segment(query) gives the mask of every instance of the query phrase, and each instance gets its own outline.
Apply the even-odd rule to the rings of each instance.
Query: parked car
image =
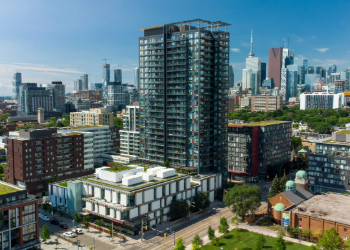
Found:
[[[72,232],[78,234],[83,234],[83,233],[82,229],[78,228],[74,228],[73,230],[72,228]]]
[[[76,236],[72,233],[70,232],[66,232],[62,234],[64,235],[63,236],[72,238]]]
[[[68,229],[68,225],[64,224],[60,224],[60,228],[67,229]]]
[[[46,216],[41,216],[40,218],[45,221],[49,221],[49,218]]]
[[[50,219],[50,223],[55,225],[59,225],[60,224],[59,220],[55,219],[51,220]]]
[[[43,215],[40,213],[38,213],[38,216],[41,217]]]

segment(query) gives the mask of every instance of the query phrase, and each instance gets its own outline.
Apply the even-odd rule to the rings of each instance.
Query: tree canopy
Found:
[[[259,186],[252,186],[244,184],[245,185],[239,185],[235,186],[228,191],[224,196],[223,201],[227,207],[232,207],[232,212],[243,218],[249,212],[253,215],[261,205],[261,192]]]
[[[178,200],[174,199],[171,201],[170,208],[168,215],[170,218],[170,220],[174,220],[186,217],[189,213],[189,209],[188,204],[186,200]]]
[[[199,210],[203,210],[209,207],[211,203],[210,201],[207,193],[203,191],[201,191],[196,194],[193,199],[195,208]]]
[[[317,242],[317,247],[324,250],[333,250],[342,249],[343,245],[343,243],[341,237],[340,237],[338,232],[333,228],[329,229],[331,230],[327,230],[323,233],[323,237],[319,239],[318,244]]]
[[[114,127],[123,127],[123,120],[119,117],[113,117],[113,121]]]

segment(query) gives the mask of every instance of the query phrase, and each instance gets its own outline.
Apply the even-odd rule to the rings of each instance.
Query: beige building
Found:
[[[90,109],[89,111],[75,112],[71,112],[70,115],[70,126],[73,127],[86,126],[103,125],[107,125],[111,127],[113,127],[113,113],[111,112],[107,112],[107,109]]]
[[[282,103],[280,97],[281,96],[265,96],[259,95],[261,96],[252,96],[251,105],[253,113],[254,112],[263,111],[263,112],[274,111],[280,109],[282,109]]]

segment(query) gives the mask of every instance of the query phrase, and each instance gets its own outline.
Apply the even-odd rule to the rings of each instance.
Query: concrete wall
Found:
[[[120,204],[126,206],[127,206],[127,195],[122,193],[120,195]]]
[[[148,202],[154,200],[154,189],[150,189],[143,192],[143,198],[144,202]]]
[[[142,198],[143,194],[142,196],[142,193],[136,193],[135,196],[135,201],[136,205],[141,205],[143,203]]]

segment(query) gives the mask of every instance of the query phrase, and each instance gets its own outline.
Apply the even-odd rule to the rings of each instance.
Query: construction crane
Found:
[[[105,65],[106,64],[106,60],[114,60],[112,59],[101,59],[105,61]]]

